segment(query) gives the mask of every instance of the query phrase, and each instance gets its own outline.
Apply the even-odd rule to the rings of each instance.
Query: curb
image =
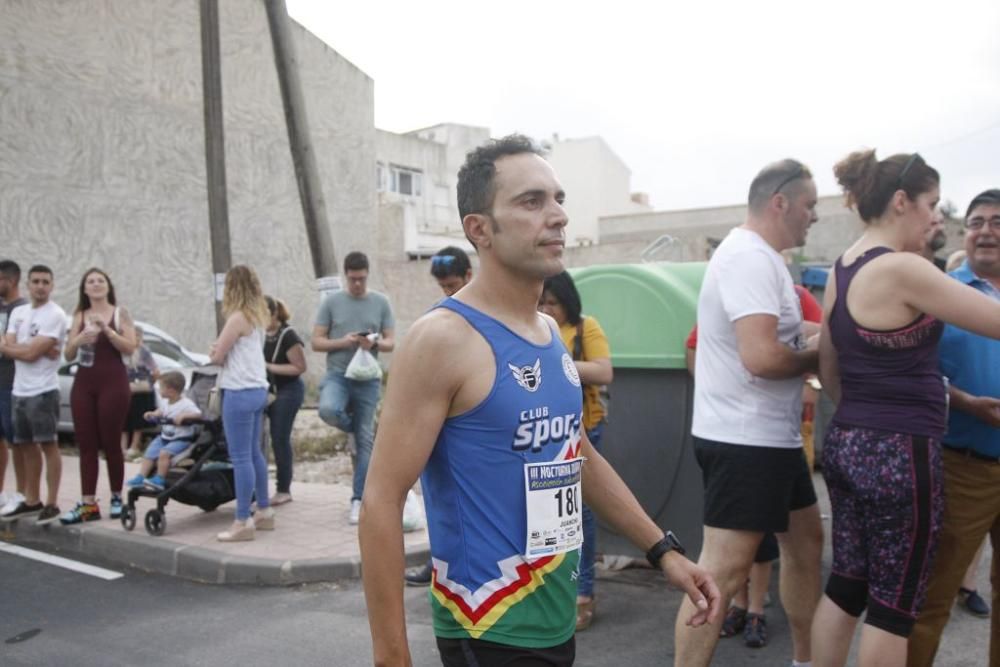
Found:
[[[13,522],[6,524],[5,541],[44,545],[60,550],[97,558],[110,563],[208,584],[234,585],[284,586],[361,579],[361,556],[329,558],[281,560],[239,556],[198,546],[122,531],[110,530],[97,526],[36,526],[31,522]],[[422,565],[429,557],[429,550],[425,548],[406,553],[406,566]]]

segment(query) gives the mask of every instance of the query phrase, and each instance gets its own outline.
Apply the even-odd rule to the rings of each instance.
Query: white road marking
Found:
[[[84,563],[15,545],[0,543],[0,552],[8,553],[63,568],[109,581],[124,577],[123,573],[94,566]]]

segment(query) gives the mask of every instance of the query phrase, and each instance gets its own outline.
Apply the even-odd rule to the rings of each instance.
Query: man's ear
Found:
[[[782,213],[787,210],[789,202],[787,195],[783,193],[776,193],[769,201],[769,207],[776,213]]]
[[[475,213],[466,215],[463,219],[463,227],[466,235],[472,244],[478,248],[485,248],[490,247],[493,233],[493,226],[491,218],[488,215]]]

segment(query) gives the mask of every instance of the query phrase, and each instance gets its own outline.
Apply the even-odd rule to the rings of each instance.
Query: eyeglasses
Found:
[[[1000,216],[993,216],[988,219],[980,216],[976,216],[966,220],[965,224],[965,228],[971,231],[978,231],[983,229],[987,224],[992,232],[1000,232]]]
[[[901,171],[897,181],[897,190],[902,189],[905,178],[911,168],[916,162],[919,159],[923,160],[918,153],[913,153]]]
[[[772,193],[772,197],[776,195],[787,185],[793,181],[806,176],[806,171],[803,166],[799,165],[791,174],[779,183]]]
[[[436,255],[431,258],[432,266],[451,266],[455,262],[457,258],[453,255]]]

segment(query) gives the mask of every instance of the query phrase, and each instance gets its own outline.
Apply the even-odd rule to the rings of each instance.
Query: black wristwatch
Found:
[[[663,538],[651,547],[647,552],[646,557],[650,564],[656,569],[660,569],[660,561],[665,554],[671,551],[675,551],[682,555],[685,555],[685,550],[678,539],[671,531],[667,531]]]

